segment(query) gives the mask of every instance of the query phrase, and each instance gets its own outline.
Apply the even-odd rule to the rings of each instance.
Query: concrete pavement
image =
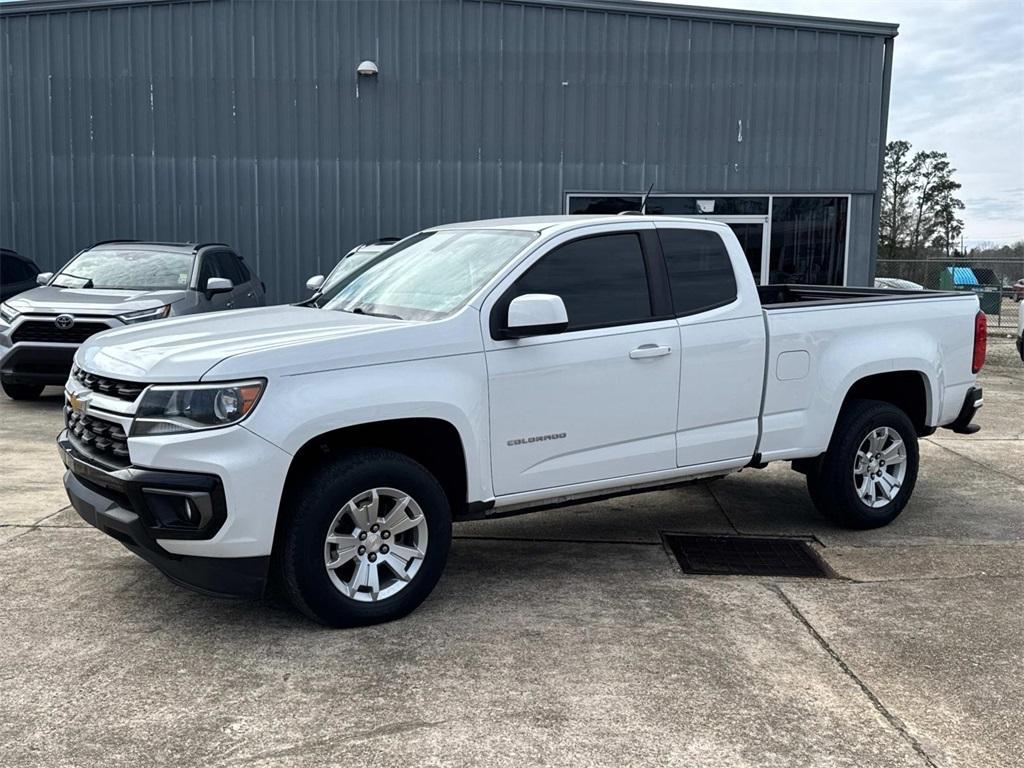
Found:
[[[0,446],[9,463],[0,481],[0,760],[3,766],[102,765],[409,765],[937,766],[1013,766],[1024,752],[1024,415],[1024,370],[997,339],[982,381],[987,396],[980,435],[966,439],[943,431],[922,443],[922,470],[914,500],[894,525],[874,532],[842,532],[820,517],[806,498],[802,478],[781,465],[697,486],[457,527],[451,562],[435,593],[415,614],[397,623],[352,631],[324,631],[273,599],[254,603],[213,600],[184,591],[66,511],[52,439],[59,427],[59,398],[28,405],[0,399]],[[684,577],[659,541],[665,531],[810,534],[840,580]]]

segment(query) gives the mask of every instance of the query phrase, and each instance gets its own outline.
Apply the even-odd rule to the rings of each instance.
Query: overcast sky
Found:
[[[915,148],[948,152],[963,188],[965,239],[973,243],[1024,240],[1024,0],[845,0],[841,3],[818,0],[674,0],[688,4],[892,22],[901,25],[894,49],[893,87],[890,104],[888,137],[909,140]]]

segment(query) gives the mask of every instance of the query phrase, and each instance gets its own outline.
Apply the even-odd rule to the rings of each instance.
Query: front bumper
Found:
[[[4,380],[20,384],[62,385],[67,380],[78,346],[61,344],[45,345],[18,344],[6,349],[0,349],[0,375]]]
[[[73,507],[86,522],[121,542],[128,549],[157,567],[174,582],[207,594],[236,597],[257,597],[263,594],[270,562],[270,556],[244,557],[210,557],[173,553],[160,543],[181,540],[209,540],[220,531],[226,521],[226,507],[220,478],[205,474],[148,470],[132,466],[114,470],[98,466],[79,453],[63,433],[58,439],[58,450],[66,469],[64,484]],[[193,508],[201,520],[198,528],[182,531],[167,525],[160,499],[164,495],[177,499],[192,498],[196,502]]]

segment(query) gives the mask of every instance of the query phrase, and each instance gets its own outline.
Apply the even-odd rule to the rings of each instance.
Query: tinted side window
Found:
[[[239,268],[237,258],[232,254],[228,252],[222,252],[218,254],[218,259],[220,263],[220,269],[224,277],[228,278],[236,286],[241,285],[245,280]]]
[[[232,259],[239,275],[239,283],[246,283],[252,281],[251,273],[240,256],[232,254]]]
[[[561,246],[544,256],[515,283],[514,294],[545,293],[559,295],[565,303],[569,321],[568,330],[633,323],[651,318],[652,314],[647,276],[639,237],[635,232],[585,238]]]
[[[720,236],[714,232],[705,230],[659,229],[658,233],[662,246],[669,275],[674,308],[677,315],[686,315],[726,304],[734,300],[738,294],[733,268],[724,243]]]
[[[205,290],[207,280],[214,277],[227,277],[230,279],[229,275],[225,273],[218,254],[208,252],[202,258],[202,262],[197,283],[200,290]]]
[[[28,264],[13,256],[3,254],[0,258],[0,279],[5,283],[13,283],[27,281],[31,280],[36,274]]]

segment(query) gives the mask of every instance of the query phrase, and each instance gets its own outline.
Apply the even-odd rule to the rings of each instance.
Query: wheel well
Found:
[[[914,371],[901,371],[877,374],[858,380],[849,390],[844,400],[843,407],[852,399],[871,399],[891,403],[905,412],[913,424],[919,435],[924,435],[932,431],[926,426],[928,397],[925,377],[921,373]]]
[[[294,487],[312,474],[321,466],[324,457],[354,449],[375,448],[391,450],[404,455],[423,465],[438,480],[448,499],[454,517],[458,515],[467,507],[467,475],[464,449],[457,429],[449,422],[431,418],[407,418],[362,424],[335,430],[316,436],[305,443],[293,457],[285,483],[282,499],[289,498]],[[279,514],[275,543],[279,540],[278,535],[284,515]]]

